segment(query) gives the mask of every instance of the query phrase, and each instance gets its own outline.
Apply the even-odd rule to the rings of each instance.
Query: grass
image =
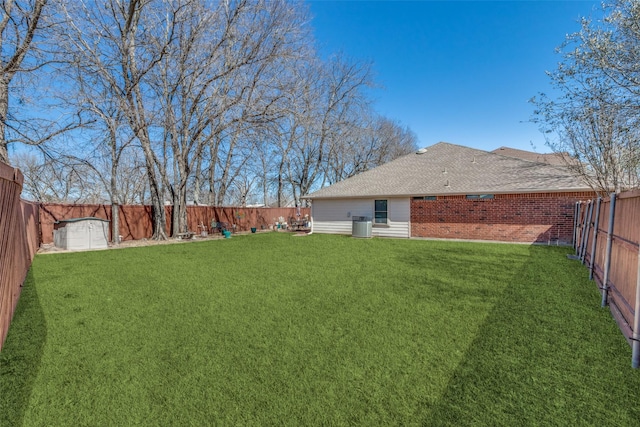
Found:
[[[55,426],[188,425],[573,425],[614,426],[636,425],[640,417],[640,375],[630,367],[630,349],[607,311],[599,308],[599,293],[580,263],[566,259],[567,248],[514,245],[379,239],[366,240],[315,235],[302,238],[280,233],[268,233],[207,242],[106,251],[37,256],[29,274],[8,338],[0,355],[0,425]]]

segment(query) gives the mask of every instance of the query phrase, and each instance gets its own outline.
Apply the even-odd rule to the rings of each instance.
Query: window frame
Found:
[[[472,195],[467,195],[464,197],[468,200],[491,200],[495,198],[494,194],[470,194]]]
[[[373,226],[387,226],[389,223],[389,206],[388,199],[374,199],[374,209]],[[384,202],[385,206],[385,210],[378,210],[378,202]],[[384,217],[384,222],[378,222],[378,213],[384,213]],[[379,218],[382,220],[383,218]]]

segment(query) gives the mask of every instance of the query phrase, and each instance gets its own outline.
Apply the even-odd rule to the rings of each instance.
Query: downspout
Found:
[[[308,235],[312,235],[313,234],[314,222],[314,217],[313,212],[314,206],[312,202],[311,207],[311,214],[310,219],[311,223],[310,228],[310,232],[306,234]]]
[[[308,236],[313,234],[314,223],[313,216],[313,209],[314,207],[312,202],[311,204],[311,208],[310,213],[311,211],[310,220],[310,229],[309,233],[305,234]],[[310,199],[304,199],[308,201]],[[302,200],[302,197],[299,199]]]

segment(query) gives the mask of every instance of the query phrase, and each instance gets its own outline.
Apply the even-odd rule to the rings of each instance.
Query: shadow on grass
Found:
[[[0,426],[15,426],[22,425],[24,416],[39,369],[44,349],[47,332],[45,316],[38,295],[33,272],[30,270],[24,284],[8,335],[0,355],[0,397],[2,401],[2,409],[0,413]]]
[[[640,377],[627,366],[629,349],[607,312],[598,307],[598,294],[596,286],[586,280],[587,271],[579,264],[566,259],[559,249],[533,246],[529,249],[530,261],[520,267],[513,280],[502,293],[475,337],[464,358],[453,373],[445,392],[422,424],[431,426],[506,425],[632,425],[640,414],[633,400],[640,390]]]
[[[476,244],[459,244],[446,242],[442,244],[438,243],[431,243],[430,250],[420,251],[407,251],[399,254],[398,261],[409,267],[418,269],[426,284],[432,292],[432,297],[436,296],[445,300],[451,299],[455,302],[464,303],[475,297],[488,304],[493,304],[501,298],[501,294],[519,273],[518,272],[528,260],[527,254],[520,249],[516,250],[509,250],[509,246],[488,245],[480,246]]]

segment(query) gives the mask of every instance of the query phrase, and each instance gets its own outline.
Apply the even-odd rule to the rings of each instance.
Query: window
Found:
[[[387,200],[375,200],[374,215],[374,224],[387,224],[388,215],[387,206]]]
[[[414,199],[412,200],[429,200],[431,201],[436,200],[436,196],[417,196],[412,198]]]
[[[495,195],[491,194],[482,194],[480,195],[468,195],[467,194],[466,199],[478,200],[479,199],[493,199]]]

